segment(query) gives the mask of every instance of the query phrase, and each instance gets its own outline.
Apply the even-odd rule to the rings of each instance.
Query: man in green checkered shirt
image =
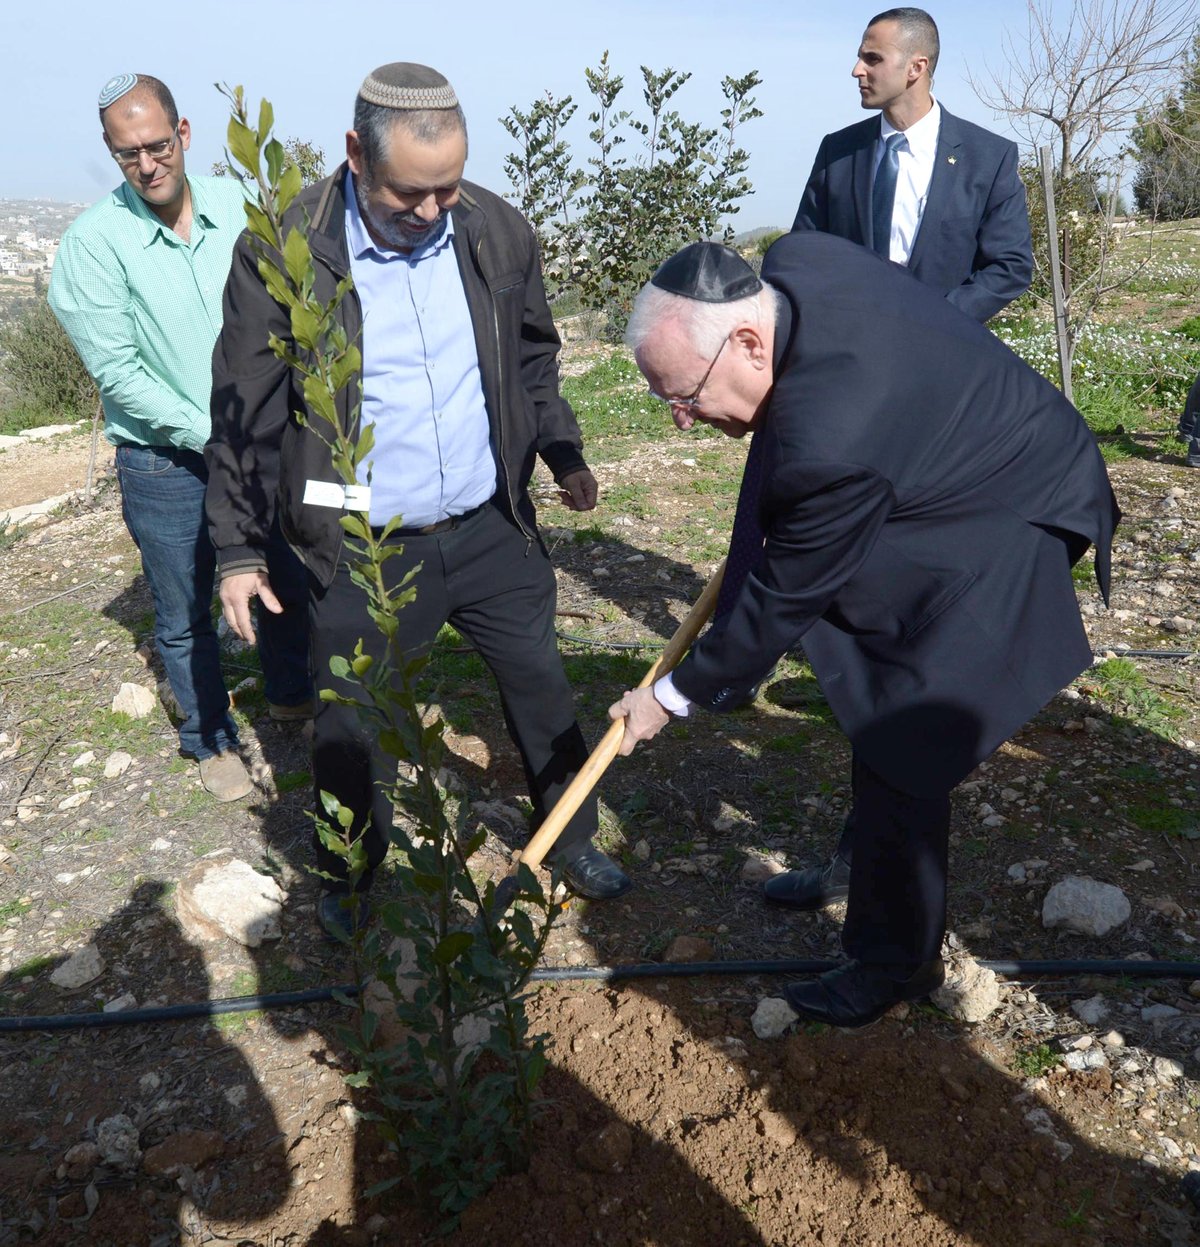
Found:
[[[50,283],[49,302],[98,386],[104,407],[106,436],[115,446],[124,520],[138,548],[154,601],[156,644],[182,717],[179,734],[181,752],[198,760],[203,785],[220,800],[236,800],[252,792],[229,708],[211,610],[216,561],[203,514],[207,475],[202,454],[210,429],[211,352],[222,322],[221,300],[233,247],[245,223],[243,190],[237,180],[185,175],[184,155],[190,144],[190,128],[163,82],[148,75],[121,74],[106,83],[99,100],[104,143],[124,175],[124,182],[75,221],[63,237]],[[260,611],[260,649],[268,701],[275,718],[294,719],[311,715],[311,681],[308,670],[305,576],[296,558],[278,538],[271,575],[282,612]]]

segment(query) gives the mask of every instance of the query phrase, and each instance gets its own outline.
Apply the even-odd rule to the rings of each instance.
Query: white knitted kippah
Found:
[[[137,86],[138,78],[136,74],[128,73],[123,73],[116,75],[108,80],[99,93],[98,102],[99,108],[103,110]]]
[[[429,67],[415,63],[397,62],[381,66],[372,71],[363,82],[359,92],[360,97],[367,102],[389,108],[403,110],[426,110],[453,109],[458,106],[458,99],[453,88],[443,75]]]

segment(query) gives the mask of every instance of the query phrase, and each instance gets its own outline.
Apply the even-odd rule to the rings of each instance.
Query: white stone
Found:
[[[640,839],[634,846],[632,852],[636,860],[643,862],[649,860],[652,851],[649,842],[644,839]]]
[[[1107,1058],[1102,1048],[1096,1047],[1090,1047],[1085,1050],[1075,1050],[1068,1052],[1064,1058],[1064,1063],[1068,1069],[1077,1072],[1106,1067],[1108,1063]]]
[[[117,1114],[102,1121],[96,1129],[96,1142],[105,1163],[120,1168],[132,1168],[140,1160],[141,1154],[138,1144],[138,1130],[130,1119],[123,1114]]]
[[[92,795],[90,790],[83,790],[65,798],[59,802],[56,808],[61,811],[77,808],[86,803]]]
[[[105,963],[95,945],[89,944],[74,953],[51,974],[51,982],[64,991],[74,990],[94,980],[102,974],[105,968]]]
[[[1143,1021],[1152,1023],[1169,1021],[1181,1015],[1181,1011],[1171,1006],[1162,1003],[1142,1008],[1141,1017]]]
[[[1024,883],[1027,878],[1027,872],[1025,866],[1021,863],[1016,863],[1007,868],[1007,873],[1008,877],[1018,883]]]
[[[1083,877],[1071,876],[1050,887],[1043,904],[1042,921],[1047,929],[1062,927],[1075,933],[1102,938],[1129,920],[1131,912],[1130,902],[1121,889],[1113,885]]]
[[[1111,1030],[1101,1037],[1101,1043],[1107,1047],[1121,1048],[1125,1046],[1125,1038],[1119,1031]]]
[[[265,941],[281,938],[280,914],[286,894],[273,878],[255,871],[246,863],[237,859],[221,859],[199,862],[179,884],[176,895],[176,908],[184,932],[203,941],[211,941],[224,935],[247,947],[257,948]]]
[[[88,750],[77,757],[72,761],[72,769],[79,769],[91,765],[95,760],[95,755],[94,751]]]
[[[1155,1074],[1161,1082],[1167,1083],[1173,1082],[1183,1077],[1184,1071],[1182,1064],[1174,1059],[1160,1056],[1154,1059],[1153,1066]]]
[[[153,712],[156,702],[155,693],[144,686],[130,682],[124,682],[121,686],[111,705],[112,712],[125,714],[134,719],[145,718]]]
[[[1086,1000],[1071,1002],[1071,1010],[1086,1026],[1097,1026],[1107,1015],[1109,1010],[1107,1003],[1102,995],[1097,995]]]
[[[150,851],[161,852],[169,851],[172,846],[170,841],[162,837],[158,837],[149,845]]]
[[[105,779],[116,779],[125,773],[133,763],[133,758],[129,753],[122,751],[115,751],[107,757],[104,767],[103,774]]]
[[[1000,991],[996,974],[970,957],[964,957],[950,962],[944,983],[930,994],[932,1001],[947,1014],[963,1022],[974,1023],[987,1019],[1000,1005]]]
[[[741,878],[743,882],[751,884],[760,884],[777,875],[785,872],[785,868],[778,862],[771,858],[766,858],[753,854],[749,854],[744,861],[741,873]]]
[[[759,1039],[770,1040],[780,1038],[798,1019],[798,1014],[781,998],[768,997],[761,1000],[756,1008],[752,1018],[752,1028]]]
[[[103,1012],[108,1013],[122,1012],[137,1007],[137,1001],[134,995],[130,993],[124,993],[113,1000],[106,1003],[103,1007]]]

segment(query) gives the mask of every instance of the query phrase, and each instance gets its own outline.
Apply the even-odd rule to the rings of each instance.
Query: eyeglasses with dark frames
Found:
[[[142,152],[158,162],[171,154],[179,137],[179,130],[177,125],[171,136],[151,143],[135,147],[116,149],[111,150],[112,157],[119,165],[130,166],[138,163]]]
[[[688,396],[663,396],[652,389],[648,390],[649,396],[665,403],[674,408],[683,408],[691,410],[699,406],[700,396],[709,377],[728,340],[727,336],[722,342],[717,353],[713,358],[695,390]]]

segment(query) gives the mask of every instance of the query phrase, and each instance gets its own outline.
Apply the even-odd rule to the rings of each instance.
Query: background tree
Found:
[[[558,101],[548,95],[524,111],[514,107],[501,121],[521,148],[506,159],[506,171],[523,211],[537,230],[548,275],[559,288],[577,290],[585,306],[608,312],[614,328],[622,326],[635,293],[662,260],[687,242],[718,235],[728,241],[734,232],[724,221],[739,210],[738,201],[753,191],[745,172],[750,157],[739,143],[741,125],[761,115],[750,92],[762,81],[755,72],[721,80],[726,103],[716,127],[686,120],[672,102],[691,74],[670,68],[657,72],[641,66],[644,115],[619,106],[625,79],[612,71],[606,51],[597,68],[585,70],[585,80],[595,103],[589,115],[591,152],[582,164],[574,158],[562,131],[577,110],[570,96]]]
[[[1200,32],[1193,37],[1190,55],[1183,65],[1177,92],[1171,92],[1159,107],[1142,111],[1131,136],[1130,151],[1139,162],[1133,190],[1137,210],[1158,220],[1177,220],[1200,215]]]
[[[284,141],[282,146],[287,162],[296,166],[300,173],[303,186],[311,185],[323,178],[325,174],[324,154],[323,149],[302,139],[292,137]],[[212,176],[231,176],[243,181],[247,180],[247,174],[238,172],[227,160],[213,162],[211,169]]]
[[[1046,0],[1027,0],[1027,21],[1023,35],[1008,31],[1002,40],[1003,67],[967,77],[979,99],[1007,118],[1034,150],[1025,174],[1035,246],[1035,298],[1050,296],[1045,194],[1038,167],[1037,150],[1047,146],[1052,154],[1052,186],[1057,209],[1056,239],[1062,267],[1062,305],[1059,313],[1061,362],[1065,379],[1072,376],[1076,345],[1104,295],[1131,279],[1131,270],[1116,271],[1111,261],[1115,235],[1113,224],[1122,140],[1143,110],[1176,78],[1186,57],[1196,18],[1196,0]]]
[[[1058,176],[1068,179],[1077,168],[1115,156],[1110,139],[1124,134],[1175,79],[1186,57],[1197,15],[1196,0],[1064,0],[1027,0],[1027,25],[1023,35],[1006,32],[1002,41],[1004,67],[967,78],[980,101],[1007,117],[1034,149],[1049,143],[1054,147]]]

